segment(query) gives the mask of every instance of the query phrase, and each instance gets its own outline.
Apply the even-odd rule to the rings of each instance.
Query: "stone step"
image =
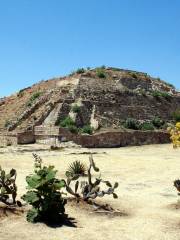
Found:
[[[54,126],[55,126],[56,122],[58,119],[59,115],[62,105],[62,103],[58,103],[55,107],[50,113],[44,121],[43,125]]]

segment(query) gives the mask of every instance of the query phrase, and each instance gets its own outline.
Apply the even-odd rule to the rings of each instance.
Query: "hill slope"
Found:
[[[42,81],[28,88],[24,89],[13,95],[0,100],[0,131],[8,130],[11,131],[17,131],[30,128],[35,125],[57,125],[69,116],[75,121],[75,125],[79,128],[90,124],[95,129],[112,129],[123,128],[125,121],[130,118],[134,118],[140,122],[147,122],[152,120],[158,116],[166,122],[172,121],[172,114],[180,108],[180,93],[176,91],[172,85],[164,82],[157,78],[153,78],[144,73],[127,70],[112,68],[98,68],[88,70],[80,69],[75,73],[63,78],[57,78],[46,81]]]

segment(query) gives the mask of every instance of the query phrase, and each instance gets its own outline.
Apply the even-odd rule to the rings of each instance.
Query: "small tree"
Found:
[[[60,180],[55,177],[57,172],[54,168],[54,166],[42,166],[42,159],[34,153],[33,156],[35,159],[34,174],[30,175],[26,177],[26,181],[28,185],[28,190],[26,194],[22,196],[22,199],[31,205],[32,205],[32,209],[29,210],[27,214],[27,221],[32,222],[42,221],[49,222],[57,222],[64,216],[65,212],[65,208],[66,200],[62,198],[62,194],[60,190],[65,186],[64,180]]]

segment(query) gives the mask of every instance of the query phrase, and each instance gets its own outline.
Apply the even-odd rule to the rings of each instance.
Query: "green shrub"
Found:
[[[34,94],[30,97],[30,101],[33,102],[34,101],[42,95],[42,92],[37,92],[33,93]]]
[[[74,126],[75,124],[74,120],[70,117],[69,116],[67,117],[63,120],[60,122],[60,126],[66,128],[64,127]]]
[[[92,135],[93,131],[93,128],[89,125],[85,125],[81,130],[82,133],[86,133],[87,134]]]
[[[33,154],[34,159],[35,157],[34,173],[26,177],[26,181],[28,185],[28,190],[26,194],[22,196],[22,199],[31,205],[32,209],[29,210],[27,214],[27,221],[31,222],[35,222],[42,221],[47,222],[58,223],[60,219],[64,216],[65,212],[65,208],[66,200],[62,196],[61,189],[65,187],[65,180],[60,180],[55,177],[57,172],[54,168],[54,166],[42,166],[42,159],[35,154]]]
[[[70,117],[69,116],[67,117],[63,120],[60,122],[60,126],[64,128],[68,128],[70,132],[75,133],[77,134],[79,131],[79,130],[75,125],[75,124],[74,120]]]
[[[97,77],[102,78],[106,78],[106,73],[105,75],[104,69],[100,68],[99,67],[96,71],[96,73]]]
[[[6,128],[7,128],[13,123],[9,120],[6,120],[4,126]]]
[[[42,94],[42,92],[37,92],[33,93],[33,94],[28,101],[26,105],[29,107],[31,107],[35,100],[37,100]]]
[[[151,94],[153,97],[158,98],[162,97],[166,99],[166,100],[170,100],[172,96],[168,93],[166,92],[159,91],[155,90],[156,91],[152,91]]]
[[[85,72],[85,69],[83,68],[78,68],[76,72],[77,74],[81,74]]]
[[[173,119],[177,122],[180,122],[180,109],[176,110],[172,115],[173,115]]]
[[[127,118],[124,124],[124,127],[128,129],[132,129],[137,130],[139,129],[139,124],[137,120],[133,118]]]
[[[169,93],[165,92],[161,92],[161,96],[165,98],[166,100],[170,100],[172,97]]]
[[[162,118],[156,117],[152,120],[152,124],[157,128],[159,128],[163,126],[165,122],[163,121],[165,120],[160,119]]]
[[[76,104],[72,106],[72,111],[75,113],[79,113],[81,109],[81,107]]]
[[[150,130],[154,130],[154,127],[152,123],[148,122],[145,122],[140,125],[141,130],[145,130],[143,131]]]
[[[73,133],[77,134],[79,131],[79,130],[76,126],[72,125],[69,125],[68,128],[71,133]]]
[[[66,172],[66,176],[69,177],[74,177],[76,175],[85,176],[86,174],[86,172],[87,170],[85,165],[79,161],[74,161],[74,162],[70,164],[67,171]]]

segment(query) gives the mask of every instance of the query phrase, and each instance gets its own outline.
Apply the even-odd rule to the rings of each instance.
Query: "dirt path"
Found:
[[[25,216],[19,216],[13,215],[0,220],[0,240],[16,240],[42,240],[46,239],[51,240],[96,240],[108,240],[112,239],[119,240],[180,240],[180,209],[175,209],[175,205],[180,198],[173,186],[173,182],[176,178],[180,178],[180,149],[174,150],[171,145],[150,145],[152,146],[132,147],[113,149],[67,149],[59,152],[45,151],[42,150],[37,153],[43,158],[45,163],[55,164],[59,172],[59,177],[64,177],[64,173],[69,163],[75,160],[81,160],[88,164],[88,155],[79,153],[91,151],[95,152],[94,159],[97,165],[101,170],[103,177],[113,182],[118,181],[119,185],[117,192],[119,196],[117,201],[108,196],[102,199],[101,202],[110,203],[114,208],[118,208],[125,213],[125,216],[120,216],[114,217],[91,213],[77,207],[67,206],[67,213],[77,221],[77,228],[73,228],[66,226],[55,228],[48,227],[44,224],[39,223],[34,225],[26,222]],[[32,171],[33,161],[32,154],[28,150],[34,148],[39,150],[39,146],[27,146],[25,151],[12,148],[4,149],[0,149],[0,163],[2,167],[8,169],[12,167],[17,169],[18,173],[18,177],[17,181],[20,195],[25,192],[25,176]]]

